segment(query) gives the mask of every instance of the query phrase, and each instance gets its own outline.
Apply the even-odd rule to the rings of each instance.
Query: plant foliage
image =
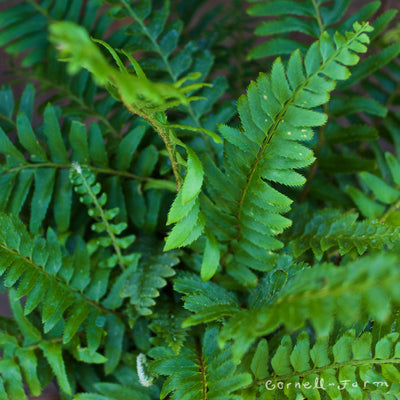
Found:
[[[400,96],[400,49],[396,10],[385,10],[381,2],[310,0],[253,0],[216,4],[210,1],[126,0],[28,0],[23,2],[5,1],[0,17],[0,45],[4,51],[9,84],[0,87],[0,291],[7,295],[12,317],[0,316],[0,400],[22,400],[39,395],[54,380],[63,400],[177,399],[181,400],[354,399],[400,398],[399,286],[400,192]]]

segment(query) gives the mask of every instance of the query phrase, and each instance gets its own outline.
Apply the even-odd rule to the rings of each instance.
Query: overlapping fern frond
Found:
[[[72,256],[67,255],[60,245],[53,230],[49,229],[46,239],[28,233],[23,223],[14,217],[2,214],[1,219],[1,224],[3,228],[1,234],[1,274],[4,278],[4,285],[9,288],[16,288],[14,299],[19,299],[26,296],[24,311],[25,316],[39,307],[44,333],[50,332],[58,324],[62,324],[63,330],[62,339],[63,343],[69,343],[81,328],[86,332],[86,339],[90,352],[94,352],[100,346],[106,321],[111,313],[104,308],[97,304],[98,299],[92,287],[98,284],[92,280],[90,260],[85,247],[78,241],[75,251]],[[124,331],[124,325],[116,316],[110,316],[118,320],[113,322]],[[75,270],[74,265],[78,264],[80,268]]]
[[[0,195],[0,209],[18,216],[27,203],[30,208],[30,230],[37,232],[45,218],[49,216],[48,209],[53,209],[52,216],[59,232],[66,232],[70,228],[71,217],[74,213],[72,185],[68,178],[69,170],[75,162],[88,166],[93,172],[100,174],[104,177],[103,183],[110,202],[120,210],[118,218],[126,223],[129,215],[133,225],[140,227],[144,226],[150,231],[156,228],[160,212],[156,213],[154,208],[150,216],[148,209],[150,205],[159,204],[166,195],[166,191],[175,191],[175,184],[165,179],[158,179],[150,177],[159,164],[160,178],[169,172],[171,168],[165,168],[165,156],[159,156],[157,148],[158,143],[141,146],[146,130],[144,124],[135,124],[117,145],[113,153],[109,154],[99,128],[97,124],[92,124],[88,132],[85,126],[74,120],[68,128],[68,124],[61,125],[58,120],[57,109],[48,104],[44,112],[43,125],[34,130],[26,112],[32,113],[33,105],[32,88],[28,87],[24,93],[29,93],[29,101],[20,102],[19,112],[14,123],[13,110],[7,112],[6,127],[16,128],[18,140],[13,144],[1,129],[1,152],[6,158],[6,163],[1,166],[0,180],[3,189]],[[23,155],[26,150],[29,154],[29,160]],[[116,188],[122,183],[122,190]],[[66,145],[64,137],[68,138]],[[140,153],[136,160],[133,158]]]
[[[385,223],[392,226],[398,226],[400,223],[399,216],[400,216],[398,208],[400,203],[400,163],[397,157],[387,151],[382,158],[380,165],[381,169],[381,176],[367,172],[363,172],[359,174],[359,181],[363,191],[353,186],[349,186],[346,188],[349,195],[364,217],[371,219],[373,218],[378,219],[381,223]]]
[[[261,74],[257,81],[250,85],[247,94],[239,99],[238,108],[243,130],[224,126],[219,127],[224,140],[224,172],[220,171],[209,159],[206,164],[207,191],[211,200],[203,201],[210,228],[221,242],[229,244],[229,252],[234,255],[226,255],[222,261],[226,271],[239,281],[250,286],[255,284],[256,276],[250,269],[265,271],[272,269],[276,256],[274,252],[284,245],[275,237],[292,223],[281,215],[290,210],[291,199],[274,188],[276,184],[294,187],[303,185],[306,179],[294,170],[305,168],[315,160],[312,151],[300,143],[309,141],[313,136],[312,127],[326,124],[327,115],[313,110],[327,102],[337,80],[347,79],[350,73],[347,67],[358,62],[357,52],[365,52],[369,40],[367,34],[371,29],[368,25],[354,24],[355,33],[347,33],[346,38],[339,34],[335,35],[334,42],[326,33],[310,47],[303,61],[299,51],[294,52],[285,68],[280,59],[276,60],[269,75]]]
[[[24,58],[20,64],[20,69],[14,72],[24,75],[31,74],[32,78],[39,83],[42,90],[55,90],[51,101],[55,102],[61,99],[68,99],[68,106],[63,107],[64,113],[79,118],[86,118],[90,116],[99,122],[102,132],[120,135],[122,126],[129,121],[131,117],[127,111],[118,107],[118,102],[111,97],[104,98],[104,92],[94,82],[89,73],[83,71],[75,77],[69,77],[64,65],[56,60],[57,56],[48,39],[47,28],[50,22],[61,20],[73,21],[88,29],[94,37],[103,37],[113,20],[104,13],[100,13],[97,0],[93,0],[83,3],[74,0],[71,4],[61,0],[51,2],[41,1],[27,1],[17,5],[10,1],[5,2],[9,7],[1,12],[0,27],[0,45],[4,47],[5,51],[14,56],[24,54]],[[127,39],[123,32],[116,32],[107,39],[113,47],[123,47]],[[41,62],[44,58],[48,62]]]
[[[249,373],[237,373],[235,364],[232,357],[232,352],[230,346],[219,350],[217,341],[218,333],[218,327],[209,327],[205,332],[201,342],[196,339],[182,349],[178,356],[169,349],[164,347],[155,347],[148,354],[154,359],[150,364],[150,371],[154,374],[163,375],[168,377],[164,383],[160,396],[162,399],[169,394],[172,399],[221,399],[232,400],[240,398],[234,392],[252,382]]]
[[[367,250],[387,248],[391,249],[398,241],[400,237],[400,232],[398,228],[378,220],[369,220],[357,221],[359,216],[357,213],[344,213],[338,210],[326,209],[320,212],[315,212],[312,216],[307,213],[304,217],[308,216],[308,220],[303,227],[298,223],[290,237],[290,245],[295,257],[298,257],[310,249],[311,249],[317,259],[321,260],[326,251],[333,252],[337,251],[342,256],[350,253],[353,257],[364,254]]]
[[[193,73],[199,73],[198,82],[204,82],[211,70],[215,58],[208,49],[204,50],[203,46],[192,41],[186,42],[184,47],[180,46],[180,38],[182,34],[183,22],[177,19],[169,20],[171,4],[169,0],[162,1],[162,6],[157,10],[150,0],[140,0],[133,6],[130,2],[123,0],[102,0],[111,5],[110,14],[113,18],[120,19],[126,18],[134,22],[126,26],[125,32],[130,42],[123,48],[130,53],[145,52],[147,56],[142,68],[153,78],[153,71],[157,71],[156,76],[158,80],[161,73],[167,82],[176,83],[184,76]],[[233,108],[229,102],[216,107],[216,102],[227,88],[226,79],[221,76],[211,81],[211,87],[204,88],[196,93],[202,100],[189,105],[181,110],[186,116],[179,120],[180,125],[200,129],[202,128],[215,131],[217,123],[225,122],[235,113]],[[214,153],[213,143],[205,137],[201,138],[196,138],[195,142],[206,141],[207,148]],[[198,146],[199,150],[204,146]],[[189,128],[185,131],[190,132]]]
[[[397,58],[400,53],[400,46],[397,42],[391,44],[384,41],[384,34],[396,15],[395,9],[383,12],[381,2],[377,1],[368,2],[355,13],[349,13],[351,1],[346,0],[333,2],[312,0],[284,1],[284,8],[281,1],[250,1],[251,5],[247,11],[253,17],[262,16],[263,20],[254,33],[268,37],[266,42],[252,49],[249,54],[250,59],[278,55],[285,56],[299,47],[304,55],[307,46],[303,40],[299,42],[298,37],[307,36],[311,39],[317,38],[324,30],[331,34],[337,30],[342,33],[349,29],[354,21],[370,21],[375,30],[371,35],[371,55],[365,57],[353,70],[350,78],[338,83],[339,95],[323,108],[329,117],[329,124],[318,129],[318,142],[315,146],[317,161],[309,173],[310,180],[303,195],[303,200],[308,194],[337,207],[344,202],[349,203],[349,199],[336,182],[329,179],[326,175],[349,174],[362,171],[374,172],[376,168],[376,160],[372,157],[379,149],[379,144],[373,142],[386,130],[386,120],[396,96],[396,89],[390,71],[396,71]],[[389,94],[385,93],[390,85],[391,89]],[[363,87],[363,95],[360,94],[360,87]],[[288,14],[281,10],[290,10]],[[323,186],[328,190],[319,190]],[[315,173],[318,167],[319,174]]]
[[[241,310],[234,314],[222,330],[220,339],[224,342],[233,337],[236,341],[233,348],[235,356],[240,359],[257,337],[267,335],[283,325],[287,331],[291,332],[302,328],[308,320],[315,330],[317,337],[322,337],[327,335],[332,331],[334,323],[337,319],[345,326],[349,326],[357,321],[363,321],[367,323],[369,318],[373,319],[379,323],[386,322],[391,313],[390,305],[399,303],[398,260],[394,255],[381,255],[364,257],[340,267],[327,263],[315,265],[311,268],[307,268],[295,274],[292,279],[288,280],[276,296],[260,308],[252,310]]]
[[[250,59],[273,56],[289,55],[297,49],[306,52],[307,46],[304,42],[297,39],[300,35],[305,35],[313,40],[318,39],[322,31],[327,31],[331,36],[337,31],[343,34],[351,29],[352,25],[355,21],[361,22],[369,20],[376,14],[381,5],[380,1],[370,1],[359,10],[349,16],[347,13],[351,0],[340,0],[333,3],[326,0],[277,0],[246,0],[251,4],[247,10],[248,14],[253,17],[263,17],[264,20],[257,27],[254,34],[268,38],[265,42],[252,49],[248,55]],[[394,11],[392,9],[388,14],[393,18]],[[380,23],[384,23],[382,18]]]

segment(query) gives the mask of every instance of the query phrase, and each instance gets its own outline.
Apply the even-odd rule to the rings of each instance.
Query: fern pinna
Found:
[[[12,317],[0,316],[0,400],[22,400],[39,395],[54,380],[62,400],[188,399],[243,400],[290,399],[394,399],[400,397],[399,290],[399,226],[400,176],[398,114],[398,45],[395,10],[383,10],[378,0],[359,6],[352,0],[236,1],[209,9],[211,1],[125,0],[52,1],[30,0],[23,2],[5,1],[0,18],[0,43],[7,55],[9,74],[15,79],[0,88],[0,292],[7,292]],[[263,43],[250,33],[257,20],[255,35],[266,36]]]

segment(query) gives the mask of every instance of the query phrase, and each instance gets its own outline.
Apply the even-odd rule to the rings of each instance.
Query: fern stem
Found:
[[[196,338],[196,344],[197,356],[199,363],[200,371],[202,379],[202,391],[203,395],[202,400],[207,400],[208,396],[207,395],[207,389],[206,368],[202,352],[201,343],[199,338]]]
[[[317,171],[318,163],[318,156],[320,151],[322,147],[325,142],[325,136],[326,124],[319,128],[319,132],[318,141],[315,148],[315,156],[316,160],[310,168],[307,174],[306,179],[306,183],[304,189],[301,194],[299,199],[299,203],[301,203],[305,200],[308,195],[310,188],[310,183]],[[315,12],[315,19],[317,21],[321,36],[324,31],[325,27],[320,11],[320,6],[316,0],[312,0],[313,5]],[[329,105],[324,103],[323,109],[325,114],[329,115],[328,113],[329,109]]]
[[[27,4],[28,3],[37,11],[43,15],[50,21],[54,21],[54,20],[48,12],[42,7],[33,0],[27,0]]]
[[[141,117],[147,121],[160,136],[163,141],[167,151],[171,164],[171,165],[176,182],[177,192],[182,185],[183,181],[179,171],[179,164],[176,158],[174,145],[171,140],[169,130],[168,125],[159,122],[151,115],[147,114],[136,108],[132,105],[124,102],[125,105],[129,111]]]
[[[143,182],[155,182],[164,181],[158,179],[147,177],[142,177],[132,173],[128,171],[121,170],[117,170],[106,168],[102,168],[89,165],[87,166],[94,172],[101,174],[109,175],[114,176],[118,176],[126,178]],[[18,166],[12,167],[4,171],[4,173],[9,173],[18,172],[24,169],[48,168],[67,169],[72,168],[72,164],[60,164],[48,162],[46,163],[41,163],[23,164]]]
[[[399,200],[390,206],[390,207],[382,216],[379,220],[380,223],[384,223],[394,212],[400,208],[400,198]]]
[[[174,83],[177,82],[178,78],[174,73],[170,63],[168,59],[164,54],[159,44],[155,38],[151,35],[147,27],[143,22],[137,15],[129,4],[124,0],[120,0],[125,7],[133,19],[137,21],[146,36],[150,41],[161,58],[166,68],[167,72]],[[189,114],[195,123],[199,128],[203,128],[199,120],[195,115],[192,107],[189,102],[186,106]],[[212,158],[214,159],[214,153],[207,135],[203,135],[204,140]]]
[[[1,119],[5,121],[11,125],[15,128],[16,126],[16,124],[14,120],[13,120],[7,116],[3,114],[0,115],[0,119]]]
[[[317,2],[316,0],[312,0],[313,5],[315,12],[315,18],[317,21],[320,32],[320,35],[324,32],[325,28],[324,24],[320,11],[320,6]]]
[[[120,247],[117,242],[116,237],[112,230],[108,220],[105,215],[104,211],[90,185],[79,167],[75,169],[81,177],[82,181],[86,188],[88,193],[91,198],[93,203],[96,207],[99,212],[100,219],[102,220],[105,225],[107,233],[111,239],[113,247],[118,259],[118,263],[120,267],[124,272],[125,266],[122,259],[122,252]]]
[[[122,3],[129,13],[133,19],[137,21],[146,36],[150,41],[162,59],[169,75],[174,81],[174,83],[177,79],[177,78],[173,72],[173,71],[170,64],[161,49],[161,48],[158,43],[153,37],[150,33],[147,27],[144,23],[137,15],[132,8],[127,2],[126,0],[121,0]]]

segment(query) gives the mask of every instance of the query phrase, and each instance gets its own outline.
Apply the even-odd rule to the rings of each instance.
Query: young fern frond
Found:
[[[6,52],[14,56],[23,55],[23,59],[16,72],[22,76],[28,75],[44,89],[56,91],[52,96],[52,103],[61,100],[68,99],[68,106],[63,107],[64,113],[81,119],[91,117],[98,121],[102,131],[106,134],[110,133],[119,137],[123,125],[132,118],[127,111],[118,107],[118,102],[110,98],[106,99],[101,98],[104,91],[96,85],[87,70],[80,72],[76,77],[70,78],[64,65],[56,61],[56,53],[49,42],[46,28],[49,23],[63,19],[81,24],[95,37],[102,37],[113,21],[106,13],[99,13],[97,0],[90,0],[81,5],[78,1],[67,5],[63,0],[49,2],[44,0],[23,2],[17,5],[11,2],[8,8],[2,11],[2,16],[0,20],[0,44],[4,47]],[[126,35],[116,33],[108,39],[112,46],[121,47],[126,43]],[[44,57],[48,60],[45,64],[41,61]],[[26,21],[30,21],[27,25]]]
[[[130,53],[140,52],[148,55],[143,67],[150,75],[155,69],[159,75],[162,71],[166,81],[178,84],[184,75],[189,76],[195,72],[202,76],[197,78],[198,84],[205,80],[213,65],[214,59],[209,50],[204,50],[202,45],[189,41],[183,48],[179,48],[179,41],[183,26],[182,21],[175,19],[167,23],[170,13],[170,0],[162,1],[161,9],[154,9],[152,1],[140,0],[135,6],[124,0],[102,0],[112,6],[109,14],[116,19],[127,18],[134,23],[126,26],[125,31],[130,40],[123,49]],[[235,113],[231,104],[224,104],[220,106],[217,112],[209,112],[227,88],[226,78],[221,76],[211,81],[212,85],[196,92],[203,99],[194,103],[190,103],[179,110],[186,115],[179,120],[180,129],[189,132],[194,129],[205,134],[205,130],[214,131],[218,123],[226,122]],[[203,136],[204,141],[208,149],[213,152],[217,149],[207,137]]]
[[[122,250],[128,248],[135,240],[135,235],[131,235],[119,237],[123,231],[128,227],[124,221],[118,224],[112,222],[119,213],[119,208],[103,209],[107,201],[107,196],[104,192],[100,194],[101,190],[101,185],[96,181],[96,177],[90,170],[78,163],[74,163],[70,171],[70,179],[76,192],[80,195],[80,199],[88,208],[88,215],[98,221],[92,225],[92,230],[99,234],[106,233],[106,237],[102,236],[94,240],[95,244],[104,247],[112,246],[115,254],[105,260],[102,260],[99,265],[101,267],[114,268],[117,264],[123,270],[136,260],[137,254],[131,253],[128,255],[123,255]]]
[[[77,73],[82,68],[87,69],[93,76],[96,82],[102,86],[114,86],[116,91],[127,108],[136,114],[145,117],[157,112],[161,112],[197,99],[196,97],[185,96],[186,93],[199,88],[203,84],[198,84],[181,87],[177,85],[159,82],[155,83],[147,79],[140,71],[136,71],[136,76],[130,73],[124,68],[120,71],[110,65],[97,47],[92,41],[84,28],[70,22],[58,22],[50,25],[50,39],[59,51],[61,60],[68,62],[68,69],[71,74]]]
[[[337,33],[333,41],[326,32],[310,47],[304,60],[305,74],[303,70],[303,59],[298,51],[291,56],[286,70],[280,58],[275,61],[270,75],[261,75],[249,88],[247,94],[239,99],[238,108],[243,131],[226,126],[220,126],[220,132],[224,138],[224,172],[220,171],[209,159],[206,165],[206,174],[208,178],[206,189],[212,201],[204,202],[210,229],[219,240],[229,244],[228,251],[223,260],[228,273],[246,285],[254,287],[257,277],[249,268],[265,272],[273,268],[276,256],[273,252],[284,246],[275,236],[291,225],[291,221],[281,215],[290,210],[291,199],[274,189],[273,184],[279,184],[292,187],[304,185],[306,179],[294,170],[304,168],[314,162],[313,151],[298,143],[311,140],[313,134],[311,127],[326,124],[327,115],[311,110],[328,102],[330,92],[335,88],[335,81],[348,78],[350,73],[347,67],[358,62],[357,52],[365,52],[369,40],[367,34],[372,28],[368,25],[354,24],[355,32],[346,34],[346,38]],[[228,185],[229,180],[235,185]]]
[[[373,338],[373,333],[368,331],[356,336],[355,330],[349,330],[339,337],[330,341],[328,337],[319,339],[311,346],[309,335],[305,332],[301,332],[293,343],[291,336],[285,335],[273,353],[269,348],[265,340],[260,341],[255,352],[252,363],[252,369],[255,376],[254,384],[259,385],[259,395],[262,400],[277,399],[292,399],[300,396],[308,399],[321,398],[331,399],[346,398],[390,398],[390,393],[397,393],[400,359],[399,333],[395,332],[382,336],[377,342]]]

